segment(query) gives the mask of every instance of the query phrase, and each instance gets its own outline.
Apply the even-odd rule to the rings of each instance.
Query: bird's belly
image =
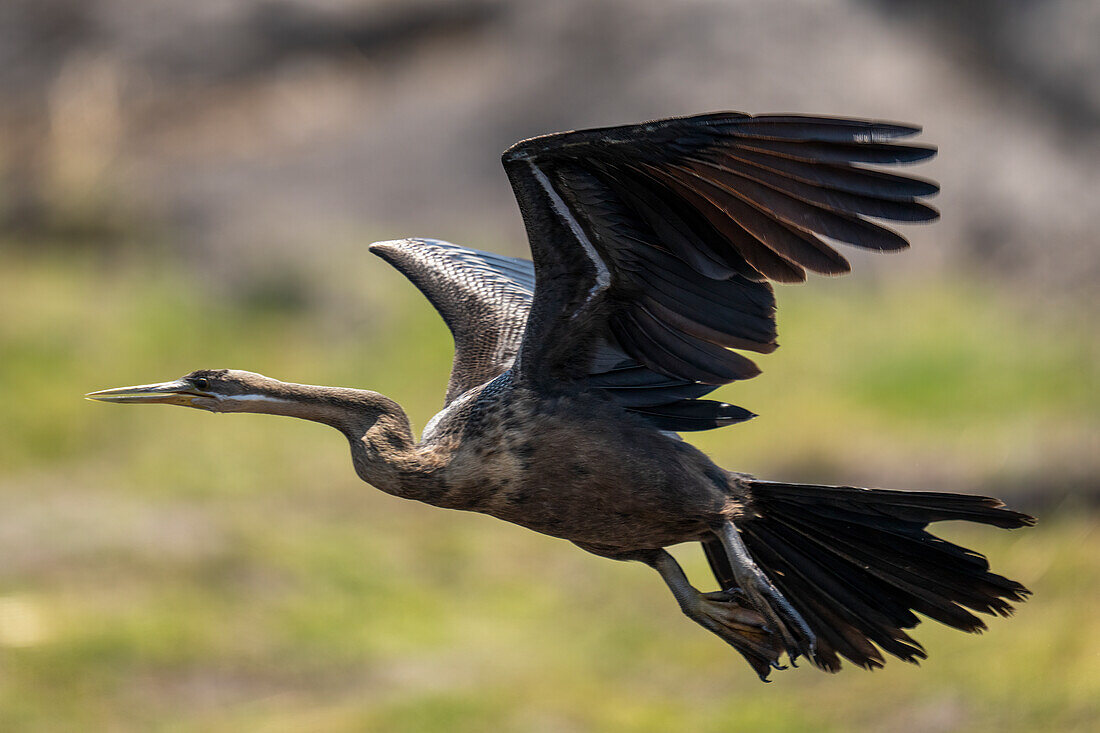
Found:
[[[687,511],[675,502],[663,501],[654,497],[644,501],[636,497],[619,497],[595,494],[589,486],[545,486],[526,484],[515,487],[513,491],[495,497],[483,511],[488,514],[538,532],[572,541],[630,550],[662,547],[700,538],[707,533],[706,517]]]
[[[730,501],[721,472],[698,450],[650,430],[612,424],[578,425],[575,419],[559,419],[543,416],[534,427],[519,434],[514,430],[484,431],[456,451],[448,470],[448,489],[443,505],[484,513],[558,538],[627,550],[660,547],[703,537]]]

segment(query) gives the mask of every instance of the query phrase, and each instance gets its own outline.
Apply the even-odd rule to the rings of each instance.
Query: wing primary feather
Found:
[[[739,175],[765,185],[775,190],[789,194],[809,203],[827,208],[836,212],[845,212],[907,222],[925,222],[937,219],[939,214],[932,206],[916,201],[901,201],[854,193],[801,182],[762,167],[743,163],[731,156],[721,159],[699,158],[697,164],[717,171],[717,176],[724,173]],[[699,172],[699,168],[688,166]]]
[[[684,156],[684,160],[694,160],[714,155],[724,158],[733,158],[742,162],[771,170],[799,181],[847,192],[900,201],[911,201],[918,197],[931,196],[939,191],[938,185],[933,182],[913,176],[901,176],[872,169],[799,160],[731,146],[702,148],[689,155]]]
[[[728,193],[752,205],[763,213],[771,215],[795,226],[807,229],[861,248],[879,250],[898,250],[908,248],[908,242],[895,232],[849,214],[830,211],[800,200],[784,192],[770,188],[737,173],[726,171],[717,171],[717,175],[701,173],[693,165],[686,170],[701,179],[719,186]]]
[[[672,182],[702,199],[731,227],[736,227],[752,245],[751,262],[770,275],[773,270],[772,264],[764,265],[763,253],[786,264],[786,268],[796,274],[789,279],[772,278],[787,282],[802,282],[805,278],[804,267],[823,274],[841,274],[850,270],[850,265],[845,258],[810,233],[788,225],[733,194],[703,173],[680,166],[672,166],[661,174]]]
[[[603,172],[610,186],[654,232],[658,241],[702,275],[712,279],[726,279],[735,273],[735,269],[720,256],[697,230],[670,206],[670,199],[650,190],[637,176],[631,176],[627,170],[605,168]]]
[[[902,145],[879,143],[826,143],[802,140],[780,140],[752,138],[744,140],[738,140],[735,147],[766,152],[773,154],[811,162],[846,164],[857,162],[883,164],[903,164],[923,161],[935,156],[937,149],[929,146]]]
[[[646,166],[649,171],[665,180],[680,196],[694,204],[698,209],[722,235],[739,256],[747,261],[752,268],[768,278],[778,282],[793,283],[805,281],[806,276],[803,267],[787,258],[768,246],[744,227],[743,223],[722,210],[694,186],[655,166]]]
[[[891,122],[797,115],[755,115],[750,117],[717,124],[717,126],[739,137],[760,137],[781,139],[808,140],[827,142],[876,142],[912,136],[920,132],[920,127]]]

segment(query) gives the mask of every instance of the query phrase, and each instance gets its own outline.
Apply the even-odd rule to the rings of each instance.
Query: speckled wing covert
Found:
[[[420,290],[441,315],[454,336],[455,356],[446,396],[447,404],[469,389],[488,382],[511,367],[520,344],[535,286],[534,268],[530,261],[469,249],[438,240],[424,239],[405,239],[372,244],[370,250],[394,266]]]
[[[891,251],[908,247],[906,239],[870,219],[925,223],[938,217],[937,211],[918,200],[938,191],[935,183],[871,169],[867,164],[911,163],[934,156],[935,148],[890,142],[919,132],[919,128],[894,123],[836,118],[723,112],[626,126],[553,134],[520,142],[504,153],[503,162],[523,215],[539,281],[514,373],[545,390],[566,382],[589,379],[591,362],[608,343],[645,369],[681,383],[715,386],[757,375],[757,366],[736,349],[767,353],[777,348],[774,297],[770,282],[804,281],[807,270],[825,274],[846,273],[850,265],[826,239],[870,250]],[[694,421],[714,426],[743,417],[745,411],[717,402],[686,401]]]

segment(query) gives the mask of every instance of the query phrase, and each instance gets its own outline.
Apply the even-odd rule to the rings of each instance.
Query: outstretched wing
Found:
[[[510,368],[520,345],[535,287],[535,270],[532,261],[483,252],[431,239],[409,239],[374,243],[369,249],[389,262],[413,282],[440,313],[455,338],[455,357],[445,403],[449,403],[471,388],[484,384]],[[731,422],[731,416],[717,423],[712,415],[697,416],[699,405],[688,404],[715,388],[685,380],[671,379],[645,368],[608,344],[602,344],[599,357],[591,365],[586,386],[602,390],[621,405],[645,418],[657,428],[669,430],[703,430]],[[736,413],[737,420],[748,418],[749,412]]]
[[[534,267],[530,261],[469,249],[445,242],[427,239],[406,239],[371,244],[370,250],[392,264],[418,288],[439,312],[454,336],[455,356],[446,396],[447,404],[469,389],[489,381],[511,367],[522,338],[535,285]]]
[[[938,212],[918,200],[938,191],[933,182],[877,171],[863,164],[911,163],[934,156],[934,148],[888,142],[917,133],[919,128],[885,122],[798,116],[756,116],[726,112],[626,126],[549,135],[524,141],[506,151],[502,159],[522,211],[534,258],[537,287],[514,371],[517,378],[550,389],[588,378],[594,364],[608,348],[677,384],[713,387],[758,374],[756,364],[733,349],[767,353],[777,348],[773,291],[768,281],[804,281],[807,270],[830,275],[848,271],[849,263],[823,238],[870,250],[898,250],[908,246],[904,238],[868,218],[910,222],[933,221]],[[687,401],[695,420],[733,421],[740,407]]]

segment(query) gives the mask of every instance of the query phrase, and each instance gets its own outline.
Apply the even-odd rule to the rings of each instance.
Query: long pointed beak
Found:
[[[85,395],[86,399],[113,403],[136,404],[170,404],[190,406],[193,399],[208,396],[196,392],[193,386],[182,380],[177,380],[171,382],[123,387],[92,392]]]

